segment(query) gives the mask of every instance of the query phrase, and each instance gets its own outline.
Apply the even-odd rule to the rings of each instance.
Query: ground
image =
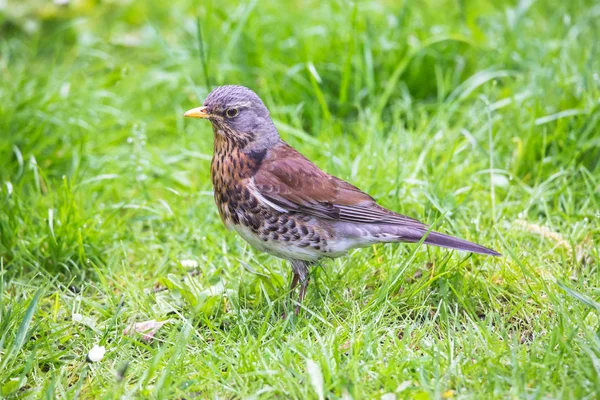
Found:
[[[0,382],[2,396],[16,398],[395,398],[600,398],[600,165],[600,9],[595,1],[487,1],[447,0],[366,2],[186,1],[16,1],[0,2]],[[263,97],[284,139],[323,168],[370,192],[382,205],[434,225],[439,230],[492,247],[505,255],[497,258],[413,245],[385,245],[354,251],[348,256],[315,267],[306,300],[298,317],[287,300],[290,269],[285,262],[256,252],[222,225],[213,202],[209,174],[213,134],[207,122],[183,119],[183,111],[201,104],[209,89],[219,84],[244,84]],[[167,320],[152,338],[133,334],[132,323]],[[93,345],[104,346],[107,353],[97,362],[85,362]]]

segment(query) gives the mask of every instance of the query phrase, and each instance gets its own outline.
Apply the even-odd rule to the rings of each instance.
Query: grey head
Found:
[[[226,139],[245,152],[267,149],[277,144],[281,141],[279,134],[270,117],[268,110],[258,95],[250,89],[243,86],[228,85],[215,88],[205,99],[203,106],[188,111],[184,115],[188,117],[203,118],[207,119],[211,122],[215,136],[219,135]]]

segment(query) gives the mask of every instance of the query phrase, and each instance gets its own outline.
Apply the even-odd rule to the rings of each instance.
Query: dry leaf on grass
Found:
[[[532,223],[524,220],[519,219],[515,221],[516,226],[517,225],[531,233],[533,233],[552,240],[561,246],[565,248],[570,250],[571,246],[560,233],[553,231],[547,227]]]
[[[161,327],[170,320],[162,321],[150,320],[147,321],[135,323],[129,326],[123,330],[123,335],[131,335],[135,333],[142,335],[141,339],[149,343],[153,340],[156,334]]]
[[[346,340],[345,342],[338,347],[338,350],[345,352],[347,351],[351,348],[351,344],[350,340]]]
[[[516,225],[531,233],[536,234],[556,242],[558,246],[565,248],[572,255],[573,249],[570,243],[565,239],[563,235],[557,232],[553,231],[547,227],[536,224],[520,219],[515,221]],[[583,240],[585,241],[575,245],[575,255],[578,262],[587,263],[591,263],[591,258],[587,251],[588,247],[591,243],[591,239],[589,236]]]
[[[101,333],[101,330],[96,327],[96,321],[93,317],[85,316],[79,313],[76,313],[72,314],[72,321],[87,327],[97,333]]]

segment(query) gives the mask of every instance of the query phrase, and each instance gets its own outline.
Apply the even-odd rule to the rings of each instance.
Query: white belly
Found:
[[[249,228],[242,225],[232,225],[233,229],[248,243],[253,247],[261,251],[264,251],[277,257],[289,260],[294,260],[315,261],[323,257],[328,255],[322,252],[309,247],[302,247],[294,245],[292,242],[282,242],[271,240],[264,241]]]

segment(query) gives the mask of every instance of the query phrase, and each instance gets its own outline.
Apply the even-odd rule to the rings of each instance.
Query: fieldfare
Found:
[[[428,226],[415,219],[396,213],[381,206],[370,196],[351,184],[324,172],[309,160],[281,139],[265,105],[256,93],[246,87],[229,85],[218,87],[209,94],[203,106],[189,110],[183,115],[187,117],[209,119],[214,130],[214,153],[211,165],[211,176],[216,204],[221,218],[228,229],[233,229],[247,242],[256,249],[290,261],[292,267],[291,294],[299,283],[299,304],[304,298],[309,281],[309,267],[320,259],[340,257],[353,248],[364,247],[377,243],[401,242],[418,243],[426,234],[425,244],[482,254],[498,256],[498,252],[474,243],[433,231],[428,232]]]

